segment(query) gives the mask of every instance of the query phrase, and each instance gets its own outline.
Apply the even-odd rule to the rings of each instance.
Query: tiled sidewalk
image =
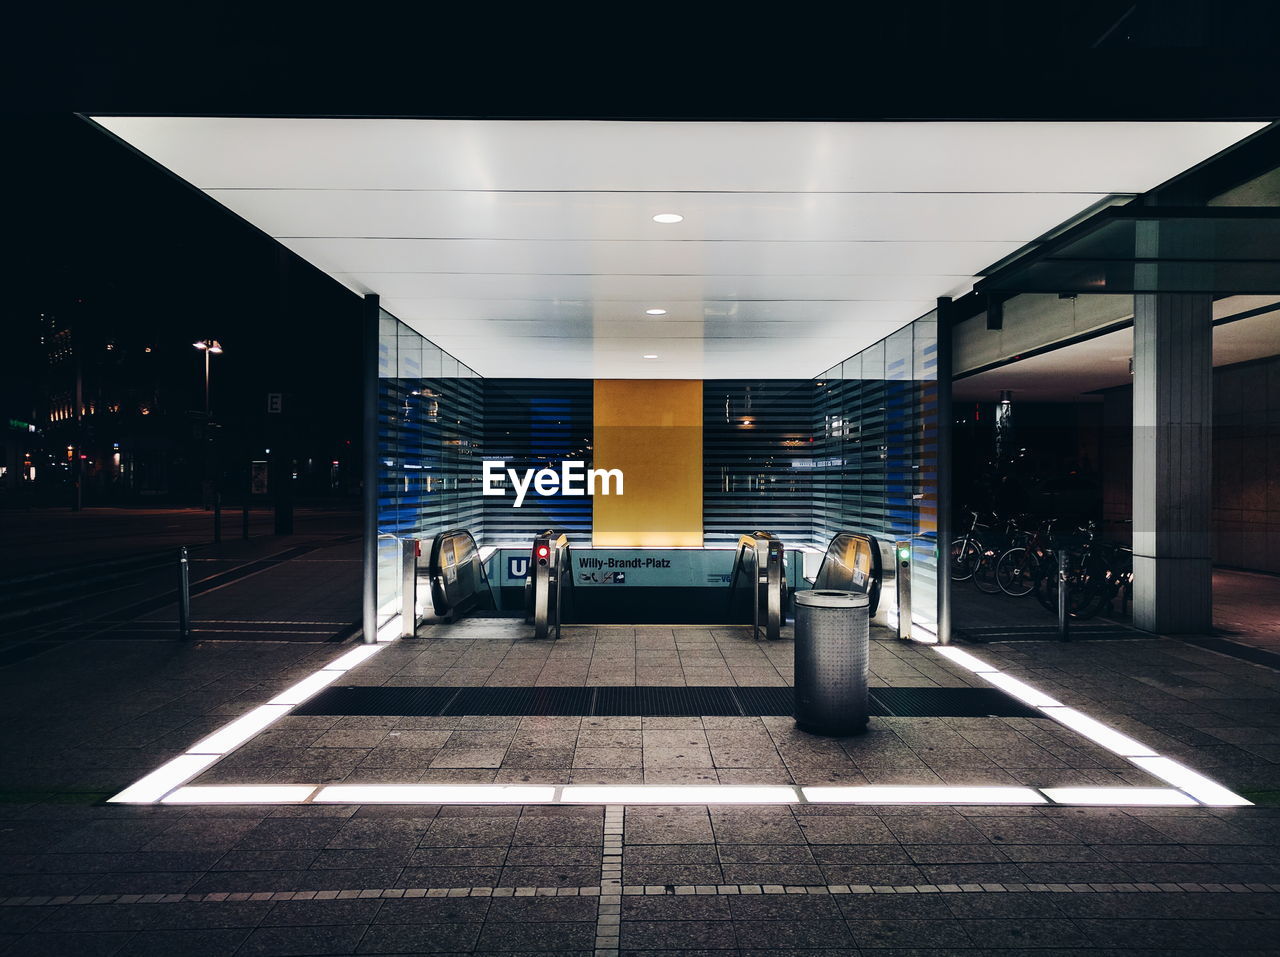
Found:
[[[1273,953],[1280,934],[1280,811],[1276,803],[1278,673],[1172,641],[1142,641],[987,645],[974,653],[1247,795],[1264,806],[1239,808],[924,807],[809,805],[739,807],[445,806],[134,807],[94,803],[324,664],[340,649],[303,644],[90,642],[0,671],[0,740],[6,803],[0,805],[0,954],[261,955],[430,953],[849,954]],[[285,718],[204,776],[243,775],[242,779],[493,781],[762,781],[1140,782],[1138,770],[1045,719],[878,719],[867,737],[831,741],[798,734],[786,718],[460,718]],[[578,629],[557,642],[514,641],[493,621],[472,624],[497,636],[398,642],[343,677],[343,683],[444,685],[465,673],[474,684],[655,684],[663,671],[671,682],[761,684],[789,679],[790,643],[758,644],[735,629]],[[981,680],[921,646],[876,642],[872,665],[875,683],[977,685]]]
[[[1045,718],[873,718],[866,735],[837,740],[799,733],[789,717],[435,717],[391,716],[288,716],[199,777],[197,784],[310,783],[768,784],[910,784],[1066,786],[1154,786],[1160,783],[1116,755]],[[978,654],[1059,699],[1238,790],[1280,790],[1280,715],[1275,710],[1280,673],[1178,643],[1155,639],[1070,645],[1024,642],[983,646]],[[791,683],[792,642],[754,642],[748,628],[567,628],[559,642],[516,640],[525,626],[511,621],[476,620],[453,627],[447,637],[397,642],[343,677],[344,686],[770,685]],[[919,644],[876,639],[872,644],[871,684],[883,686],[982,686],[982,680]]]

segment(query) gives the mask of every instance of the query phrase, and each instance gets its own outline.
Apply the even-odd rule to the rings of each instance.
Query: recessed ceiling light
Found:
[[[667,310],[660,308],[652,308],[646,310],[646,314],[652,316],[659,316],[667,314]]]
[[[666,224],[672,224],[681,222],[684,218],[682,215],[674,213],[660,213],[652,217],[655,222]]]
[[[651,360],[659,358],[657,354],[644,354],[643,357],[645,359]]]

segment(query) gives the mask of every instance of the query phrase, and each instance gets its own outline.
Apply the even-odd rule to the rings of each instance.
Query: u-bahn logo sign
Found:
[[[624,476],[621,469],[587,469],[583,460],[563,460],[558,471],[552,468],[525,469],[522,474],[516,469],[507,467],[507,462],[498,460],[483,460],[482,465],[482,495],[487,496],[505,496],[507,492],[504,482],[508,480],[516,492],[513,508],[520,508],[531,488],[539,496],[581,496],[623,494]]]

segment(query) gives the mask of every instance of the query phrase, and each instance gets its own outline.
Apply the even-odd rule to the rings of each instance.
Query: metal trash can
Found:
[[[817,589],[795,592],[795,667],[794,712],[797,727],[811,733],[827,735],[851,735],[865,732],[868,719],[869,600],[866,595],[848,591]]]

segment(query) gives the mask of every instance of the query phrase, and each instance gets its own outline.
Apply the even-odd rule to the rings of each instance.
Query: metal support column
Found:
[[[1211,556],[1213,379],[1212,356],[1212,302],[1209,294],[1177,293],[1146,293],[1135,295],[1133,415],[1133,624],[1144,630],[1164,634],[1208,633],[1212,624],[1212,561]]]
[[[377,485],[377,413],[379,354],[379,298],[375,293],[364,297],[361,320],[362,350],[362,570],[362,622],[364,643],[377,642],[377,598],[376,593],[378,546]]]
[[[940,297],[937,301],[936,318],[937,340],[937,464],[936,468],[937,534],[938,549],[937,560],[937,640],[940,645],[950,644],[951,638],[950,547],[952,536],[952,486],[953,482],[952,441],[954,425],[952,407],[952,302],[951,297]]]

